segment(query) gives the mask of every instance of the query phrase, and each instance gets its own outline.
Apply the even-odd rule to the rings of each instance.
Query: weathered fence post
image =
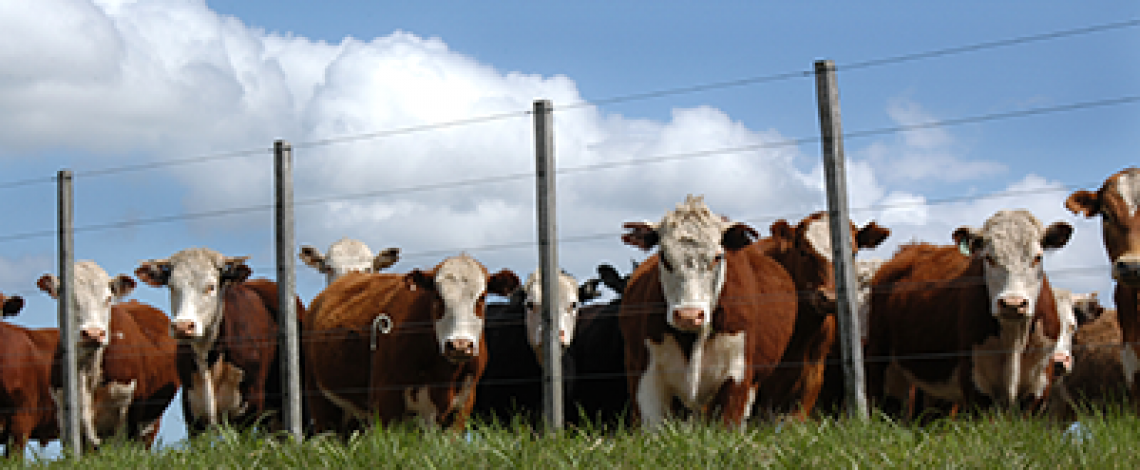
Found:
[[[63,349],[63,368],[62,372],[63,388],[62,402],[58,412],[62,416],[61,444],[76,457],[82,455],[83,450],[80,425],[78,380],[77,365],[76,327],[72,313],[74,309],[74,300],[71,294],[74,281],[73,184],[73,176],[71,170],[60,170],[58,174],[58,256],[60,280],[58,298],[58,320],[60,336],[60,345]]]
[[[555,175],[552,112],[552,103],[548,100],[536,100],[533,107],[536,145],[536,205],[538,225],[539,257],[539,268],[543,298],[541,310],[542,323],[545,334],[543,356],[545,365],[543,373],[544,407],[547,429],[560,430],[564,427],[563,388],[560,332],[562,328],[561,317],[555,311],[560,296],[555,203]]]
[[[283,426],[299,443],[303,434],[300,353],[295,297],[294,226],[294,216],[292,154],[291,146],[286,142],[279,140],[274,143],[276,194],[275,202],[276,224],[277,272],[279,316],[279,348],[283,398]]]
[[[857,304],[850,227],[838,92],[833,61],[823,60],[815,62],[815,70],[825,172],[827,187],[827,198],[836,285],[837,315],[840,336],[841,356],[845,381],[845,403],[850,416],[866,419],[868,414],[864,380],[862,347],[859,319],[854,308]]]

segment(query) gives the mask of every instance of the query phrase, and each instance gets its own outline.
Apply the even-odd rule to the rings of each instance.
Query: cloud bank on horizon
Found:
[[[297,242],[323,246],[347,235],[380,247],[401,246],[407,262],[396,269],[433,264],[443,252],[472,251],[490,266],[509,266],[524,275],[535,267],[534,203],[532,122],[526,113],[535,99],[551,99],[555,105],[586,103],[573,78],[503,71],[452,48],[444,40],[402,31],[367,40],[345,38],[337,44],[272,33],[216,13],[198,0],[47,0],[0,3],[0,63],[17,64],[0,75],[0,163],[56,151],[71,165],[99,168],[235,150],[266,148],[279,137],[297,144],[494,116],[502,118],[322,145],[301,146],[295,151],[297,201],[324,201],[297,206]],[[588,104],[555,112],[557,166],[569,170],[557,180],[560,236],[584,239],[563,244],[561,261],[569,271],[586,278],[600,261],[622,264],[641,255],[618,241],[622,221],[656,219],[690,193],[703,194],[715,210],[752,223],[763,233],[776,217],[796,219],[825,206],[822,171],[815,148],[792,145],[779,129],[778,109],[763,129],[752,129],[712,105],[675,109],[668,120],[627,117]],[[1063,209],[1064,185],[994,161],[970,159],[970,148],[947,129],[934,127],[902,133],[848,149],[850,201],[857,223],[875,219],[895,232],[876,256],[887,257],[899,243],[914,240],[948,243],[951,230],[962,225],[979,225],[998,208],[1027,207],[1046,223],[1066,219],[1078,229],[1074,241],[1050,260],[1050,269],[1085,269],[1104,262],[1096,223],[1074,218]],[[269,204],[272,200],[272,169],[267,158],[236,158],[224,161],[155,169],[179,186],[171,209],[188,213]],[[0,277],[0,289],[24,288],[51,264],[53,244],[44,243],[44,253],[0,252],[0,266],[14,271]],[[970,196],[970,182],[997,178],[1007,181],[1011,196],[931,203],[923,190],[929,184],[958,185]],[[196,233],[271,231],[260,219],[231,217],[188,221]],[[899,126],[927,122],[937,117],[900,93],[884,110]],[[1073,275],[1060,283],[1081,290],[1106,289],[1107,269],[1104,275]],[[258,265],[271,266],[271,250],[251,241],[249,251]],[[677,155],[693,157],[591,169],[604,164]],[[171,253],[113,253],[127,263]],[[180,232],[171,243],[196,244]],[[711,149],[752,149],[703,155]],[[454,183],[494,179],[484,185]]]

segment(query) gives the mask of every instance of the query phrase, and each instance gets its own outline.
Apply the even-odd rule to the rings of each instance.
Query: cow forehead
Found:
[[[436,267],[435,281],[437,288],[444,297],[462,297],[473,298],[478,296],[485,290],[487,282],[487,274],[485,269],[479,262],[465,255],[446,259]]]
[[[1008,260],[1030,258],[1034,257],[1042,251],[1041,242],[1044,230],[1039,220],[1027,211],[1018,210],[1016,211],[1002,211],[989,218],[983,227],[981,235],[984,241],[985,249],[993,256],[999,260]]]
[[[176,253],[169,258],[171,270],[170,280],[172,285],[180,283],[187,283],[191,284],[216,281],[220,275],[220,269],[226,258],[220,253],[206,248],[191,248]]]
[[[330,246],[327,258],[331,261],[341,264],[357,264],[362,263],[368,265],[371,263],[373,254],[369,247],[361,241],[347,238],[343,238]]]
[[[1105,189],[1107,194],[1114,194],[1120,197],[1128,213],[1125,215],[1130,216],[1135,215],[1140,207],[1140,170],[1135,170],[1121,173],[1114,178],[1110,180]]]
[[[537,302],[542,302],[542,290],[541,275],[539,271],[535,271],[529,276],[524,284],[524,290],[528,299]],[[571,276],[563,272],[559,272],[559,286],[561,290],[562,297],[577,299],[577,281]],[[573,294],[571,298],[568,294]]]
[[[105,270],[93,261],[84,260],[76,263],[74,267],[74,284],[78,291],[92,292],[101,290],[110,290],[110,277]]]
[[[690,196],[684,203],[678,205],[676,209],[666,214],[658,226],[661,247],[664,253],[693,254],[719,250],[726,224],[723,218],[715,214],[704,204],[703,199]]]
[[[816,252],[820,256],[827,260],[831,260],[833,251],[831,245],[830,225],[829,218],[826,214],[808,220],[803,232],[804,239]]]

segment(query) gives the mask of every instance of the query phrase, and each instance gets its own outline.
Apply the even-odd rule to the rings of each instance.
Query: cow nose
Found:
[[[195,327],[195,322],[191,320],[180,320],[172,323],[172,328],[171,332],[173,337],[183,339],[192,337],[194,335]]]
[[[566,344],[567,340],[567,336],[565,331],[561,330],[559,333],[559,339],[562,344]]]
[[[1071,355],[1063,353],[1054,353],[1052,359],[1052,373],[1054,377],[1059,377],[1067,375],[1072,371],[1072,364],[1073,360]]]
[[[684,331],[691,331],[700,329],[704,325],[705,319],[705,314],[704,309],[692,307],[682,307],[674,310],[674,327]]]
[[[1014,313],[1020,315],[1024,315],[1028,312],[1029,300],[1023,297],[1004,297],[998,300],[998,307],[1005,313]]]
[[[105,344],[106,340],[106,331],[101,328],[84,328],[80,330],[80,342],[87,344]]]
[[[444,355],[453,362],[462,362],[471,359],[475,354],[474,341],[467,339],[453,339],[446,342]]]

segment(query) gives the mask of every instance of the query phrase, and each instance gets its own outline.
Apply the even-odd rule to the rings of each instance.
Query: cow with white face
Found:
[[[228,257],[208,248],[191,248],[176,253],[167,259],[142,262],[135,272],[137,277],[152,287],[167,287],[170,291],[173,319],[169,325],[170,335],[178,340],[178,372],[184,386],[183,405],[188,427],[193,435],[226,420],[240,427],[252,426],[267,412],[279,418],[282,404],[281,382],[269,378],[279,370],[278,345],[278,304],[276,283],[262,279],[247,280],[252,271],[244,262],[247,257]],[[304,308],[296,299],[297,318],[303,318]],[[274,417],[265,426],[271,429],[278,424]]]
[[[542,322],[542,307],[545,300],[542,290],[541,274],[537,270],[528,277],[523,286],[523,292],[525,296],[525,322],[528,341],[541,364],[544,356],[543,347],[546,337]],[[567,348],[573,339],[579,306],[579,287],[575,278],[561,271],[558,279],[559,287],[559,297],[554,304],[553,310],[558,317],[561,327],[559,333],[559,339],[562,349]]]
[[[796,285],[783,267],[752,244],[758,233],[746,224],[732,223],[711,212],[701,197],[688,197],[656,225],[643,222],[627,223],[623,242],[647,250],[659,246],[659,252],[641,264],[628,281],[619,319],[626,350],[626,362],[634,413],[645,427],[656,428],[673,412],[676,401],[688,412],[718,414],[728,426],[741,426],[750,413],[760,386],[771,374],[789,343],[796,317]]]
[[[299,254],[300,259],[307,265],[326,275],[328,285],[338,278],[348,272],[380,272],[399,261],[400,248],[388,248],[374,256],[370,248],[364,243],[356,239],[342,238],[330,246],[326,255],[322,254],[319,250],[311,246],[305,245],[301,247]]]
[[[121,302],[135,287],[135,281],[127,275],[111,277],[98,265],[90,260],[75,263],[73,288],[68,290],[75,307],[73,313],[79,334],[77,339],[81,434],[87,446],[98,447],[103,439],[121,432],[150,446],[156,438],[160,417],[178,390],[179,382],[175,367],[176,342],[166,334],[168,322],[166,315],[151,306],[133,301]],[[62,362],[63,347],[62,343],[55,357],[52,370],[52,395],[59,406],[62,399]],[[58,300],[60,283],[56,275],[46,274],[38,280],[38,288]]]
[[[1060,330],[1056,301],[1043,266],[1043,252],[1065,246],[1072,233],[1072,226],[1060,221],[1046,227],[1026,210],[1006,210],[992,215],[980,229],[961,227],[952,233],[957,246],[918,244],[904,245],[892,259],[880,267],[873,281],[866,356],[869,393],[875,396],[907,390],[911,385],[937,399],[972,407],[994,403],[1008,408],[1035,398],[1023,378],[1038,376],[1024,368],[1031,336],[1040,333],[1047,342],[1056,343]],[[888,377],[892,385],[886,390]]]
[[[1103,242],[1111,264],[1111,274],[1116,283],[1114,297],[1124,346],[1121,353],[1125,377],[1134,406],[1140,411],[1140,351],[1136,350],[1140,342],[1140,168],[1125,169],[1107,178],[1097,192],[1082,190],[1074,192],[1066,199],[1065,206],[1072,212],[1088,217],[1101,216]]]

